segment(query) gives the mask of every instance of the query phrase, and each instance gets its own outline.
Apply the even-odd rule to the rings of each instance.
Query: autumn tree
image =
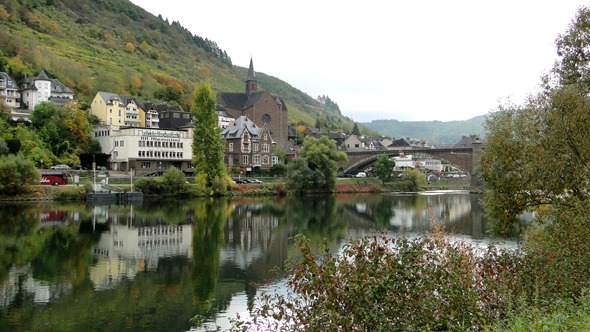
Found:
[[[221,130],[218,124],[218,119],[215,110],[215,97],[209,83],[203,81],[200,85],[194,92],[194,100],[191,109],[191,113],[195,123],[193,143],[193,160],[197,177],[203,178],[205,187],[213,189],[213,194],[221,194],[227,189],[224,183],[226,175],[226,170],[223,161],[225,151],[225,147],[221,137]]]
[[[590,158],[590,129],[587,125],[590,121],[590,98],[574,84],[554,90],[549,94],[540,94],[523,106],[507,106],[490,115],[484,125],[487,132],[487,143],[480,162],[481,175],[486,187],[484,202],[487,211],[493,218],[506,222],[515,222],[519,214],[525,211],[538,211],[541,206],[551,206],[556,207],[562,205],[572,206],[579,202],[588,201],[588,186],[590,182],[590,170],[587,165]]]
[[[553,69],[552,74],[548,76],[556,82],[546,82],[557,84],[563,86],[573,84],[580,84],[580,87],[583,91],[590,92],[590,9],[586,7],[580,7],[576,16],[564,34],[559,35],[556,41],[557,53],[560,59],[556,63]]]

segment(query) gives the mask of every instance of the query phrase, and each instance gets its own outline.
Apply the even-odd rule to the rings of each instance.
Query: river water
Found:
[[[100,205],[45,203],[13,203],[0,205],[0,330],[17,331],[180,331],[225,328],[236,314],[246,315],[260,292],[258,285],[282,283],[275,271],[283,269],[285,260],[298,257],[299,251],[294,245],[293,235],[305,234],[315,246],[325,242],[336,251],[346,242],[383,231],[392,236],[416,236],[432,230],[432,218],[442,220],[454,237],[481,245],[495,240],[487,234],[487,222],[478,203],[480,196],[459,191],[413,194],[394,194],[319,196],[303,198],[258,198],[169,200],[147,201],[134,205]],[[194,327],[188,320],[196,315],[205,316],[205,324]],[[517,245],[515,240],[501,240],[509,245]]]

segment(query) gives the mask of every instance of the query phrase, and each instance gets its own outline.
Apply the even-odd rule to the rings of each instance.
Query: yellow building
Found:
[[[112,93],[99,91],[94,98],[91,104],[91,113],[99,118],[102,124],[121,126],[145,127],[145,113],[138,107],[136,98],[128,96],[123,96]]]

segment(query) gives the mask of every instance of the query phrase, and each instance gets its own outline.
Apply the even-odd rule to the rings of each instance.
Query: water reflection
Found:
[[[335,251],[346,241],[373,234],[384,228],[391,234],[419,234],[432,229],[431,216],[442,219],[456,233],[474,240],[486,239],[486,223],[478,203],[479,197],[461,192],[424,195],[354,195],[304,198],[259,198],[145,202],[139,205],[118,205],[90,206],[79,204],[36,203],[0,206],[0,325],[15,331],[26,330],[88,331],[100,330],[185,331],[190,328],[189,318],[199,314],[206,322],[201,328],[222,326],[237,313],[247,314],[255,300],[259,285],[280,278],[272,269],[282,271],[285,260],[298,257],[299,253],[293,245],[292,236],[305,233],[313,245],[326,244]]]

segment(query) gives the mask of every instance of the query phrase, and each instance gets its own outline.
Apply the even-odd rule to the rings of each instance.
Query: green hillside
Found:
[[[138,96],[144,99],[169,101],[188,111],[192,102],[192,91],[200,80],[208,80],[216,91],[243,92],[247,69],[232,65],[231,57],[213,41],[198,35],[198,31],[189,31],[177,22],[169,22],[160,16],[155,16],[126,0],[0,0],[0,70],[8,73],[17,81],[26,76],[36,76],[43,68],[50,77],[58,79],[76,92],[79,100],[88,103],[98,91],[103,91]],[[287,103],[291,123],[314,125],[318,118],[327,125],[326,129],[351,131],[354,121],[342,115],[338,109],[331,108],[277,78],[257,72],[258,88],[282,96]],[[204,14],[196,12],[195,19]]]
[[[474,134],[484,138],[483,124],[486,117],[484,114],[465,121],[409,121],[387,120],[377,120],[367,123],[361,123],[366,127],[379,132],[383,135],[395,138],[404,138],[408,137],[418,139],[426,139],[428,144],[453,144],[458,142],[462,137]]]

